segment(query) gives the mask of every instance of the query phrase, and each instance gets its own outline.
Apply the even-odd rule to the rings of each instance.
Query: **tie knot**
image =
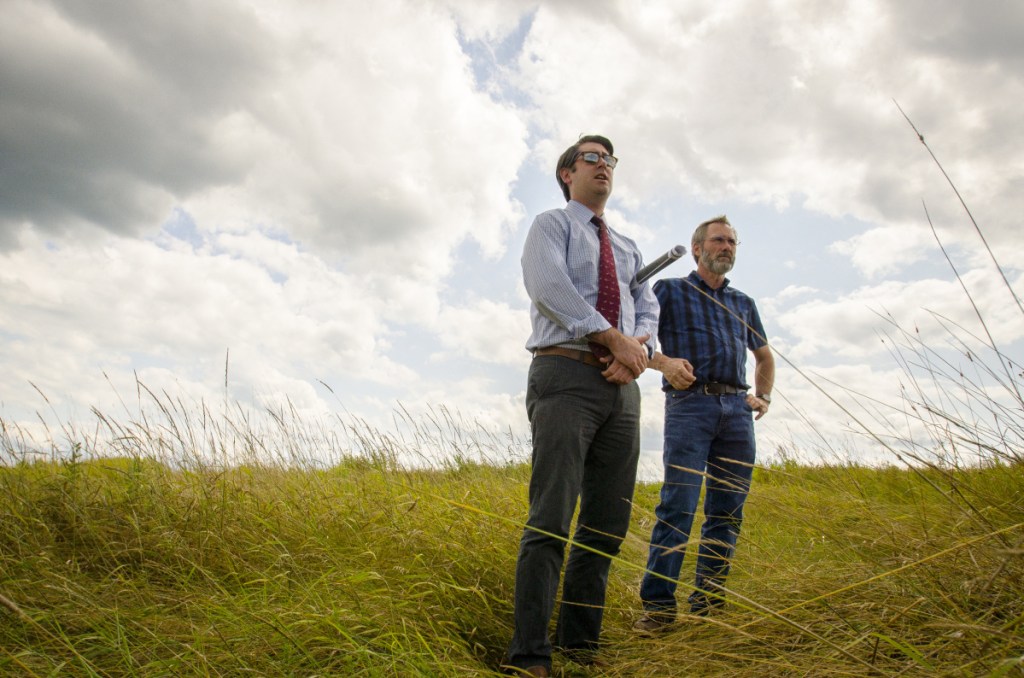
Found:
[[[605,223],[601,217],[594,215],[590,221],[600,229],[606,227]]]

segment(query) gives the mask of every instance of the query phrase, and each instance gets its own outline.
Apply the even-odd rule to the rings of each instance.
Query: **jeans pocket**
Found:
[[[669,411],[698,396],[697,391],[670,391],[667,395],[665,403],[666,411]]]

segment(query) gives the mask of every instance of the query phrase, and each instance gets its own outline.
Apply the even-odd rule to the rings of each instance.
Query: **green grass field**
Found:
[[[511,633],[513,570],[525,507],[529,469],[524,464],[452,462],[414,471],[395,462],[382,435],[377,456],[346,459],[326,469],[296,459],[302,436],[275,443],[239,426],[210,440],[210,428],[173,419],[158,425],[151,420],[119,430],[123,456],[94,457],[79,449],[59,460],[13,463],[0,469],[0,668],[4,675],[157,676],[487,676],[495,673]],[[789,463],[758,469],[733,570],[731,603],[722,614],[705,619],[685,618],[677,629],[654,638],[638,638],[629,627],[639,613],[637,590],[659,486],[637,486],[632,532],[612,568],[601,667],[582,667],[555,656],[556,675],[661,676],[1021,676],[1024,652],[1024,464],[994,462],[973,467],[865,468],[851,465],[807,466]],[[218,453],[233,445],[249,446],[249,463],[218,464],[187,454],[190,444]],[[169,448],[179,449],[173,464],[161,460]]]

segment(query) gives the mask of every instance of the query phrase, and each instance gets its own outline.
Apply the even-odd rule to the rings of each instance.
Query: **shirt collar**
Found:
[[[592,218],[597,215],[581,203],[571,199],[566,206],[566,210],[581,221],[588,224]]]
[[[695,269],[689,274],[688,278],[692,283],[700,286],[707,290],[713,292],[722,290],[729,286],[730,281],[726,276],[723,280],[723,284],[718,288],[711,288],[698,273]]]

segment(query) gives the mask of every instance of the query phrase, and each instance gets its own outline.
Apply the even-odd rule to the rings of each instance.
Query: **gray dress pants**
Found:
[[[514,631],[508,654],[508,664],[519,667],[551,666],[552,647],[547,630],[554,608],[565,546],[576,505],[579,500],[579,517],[565,570],[562,598],[556,632],[556,644],[562,650],[587,657],[597,650],[611,556],[617,554],[628,529],[639,453],[640,393],[636,382],[619,387],[606,381],[598,368],[563,356],[536,356],[530,366],[526,404],[531,425],[533,448],[528,520],[521,539],[517,564],[514,603]]]

